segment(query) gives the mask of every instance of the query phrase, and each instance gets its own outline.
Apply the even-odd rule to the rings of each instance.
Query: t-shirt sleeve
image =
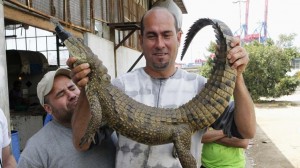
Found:
[[[43,166],[36,166],[32,161],[30,158],[20,157],[20,159],[18,163],[17,168],[30,168],[28,167],[33,168],[38,168]]]
[[[244,139],[243,138],[239,132],[238,133],[237,127],[234,120],[234,114],[235,106],[233,101],[231,101],[228,106],[225,110],[224,113],[210,126],[212,127],[217,130],[218,130],[222,129],[224,133],[225,134],[229,137],[236,137],[242,139]]]
[[[36,144],[30,142],[30,140],[29,140],[26,145],[26,146],[20,156],[20,158],[17,165],[17,168],[37,168],[46,167],[43,164],[42,158],[44,158],[44,156],[41,156],[39,151],[38,153]]]
[[[1,145],[2,147],[3,148],[9,145],[11,141],[11,139],[9,135],[10,135],[8,130],[8,126],[6,118],[2,110],[0,108],[0,119],[1,129],[2,129],[1,131],[3,135],[3,141]]]

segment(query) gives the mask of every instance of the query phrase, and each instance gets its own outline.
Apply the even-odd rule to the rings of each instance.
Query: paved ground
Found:
[[[252,141],[250,147],[246,150],[247,156],[247,168],[300,168],[300,89],[294,94],[290,96],[286,96],[276,99],[276,103],[266,104],[256,104],[257,129],[257,133],[255,137]]]

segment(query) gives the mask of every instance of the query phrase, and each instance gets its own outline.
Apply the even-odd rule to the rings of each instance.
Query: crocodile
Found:
[[[76,38],[64,29],[57,20],[51,19],[55,26],[56,33],[67,48],[71,55],[78,59],[74,64],[75,66],[84,63],[89,63],[91,70],[89,77],[90,80],[85,88],[92,116],[84,136],[82,137],[80,145],[88,142],[92,142],[95,134],[99,127],[105,124],[119,133],[131,139],[144,144],[151,145],[156,145],[170,143],[174,143],[174,148],[181,164],[185,168],[196,168],[197,163],[190,151],[191,145],[191,137],[194,132],[209,126],[223,113],[229,102],[234,90],[236,77],[236,70],[232,69],[226,57],[230,47],[229,43],[232,35],[231,31],[225,23],[215,19],[203,18],[196,21],[191,27],[186,37],[185,46],[183,51],[185,52],[196,33],[204,27],[210,25],[213,27],[216,35],[216,42],[218,47],[215,53],[216,57],[214,60],[215,64],[210,77],[204,87],[196,96],[186,103],[175,109],[156,108],[145,105],[134,100],[119,89],[111,84],[111,78],[101,60],[93,53],[89,47],[84,44],[82,39]]]

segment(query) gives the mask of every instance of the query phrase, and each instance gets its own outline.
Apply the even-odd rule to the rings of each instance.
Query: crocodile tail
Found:
[[[227,52],[230,48],[230,44],[229,44],[232,33],[228,26],[224,23],[218,20],[205,18],[197,20],[192,26],[187,34],[182,55],[182,59],[189,45],[196,34],[200,30],[206,26],[211,25],[215,31],[216,37],[217,49],[215,53],[216,57],[214,60],[214,66],[211,72],[211,74],[204,88],[191,100],[180,108],[181,113],[187,117],[189,122],[192,127],[196,129],[200,129],[208,126],[215,122],[216,119],[223,113],[225,109],[228,105],[234,90],[236,77],[236,70],[231,68],[229,63],[227,59]]]
[[[193,39],[200,30],[208,25],[210,25],[214,24],[213,21],[213,20],[206,18],[201,18],[194,22],[194,23],[190,28],[187,33],[183,48],[181,55],[181,60],[182,60],[189,46]]]

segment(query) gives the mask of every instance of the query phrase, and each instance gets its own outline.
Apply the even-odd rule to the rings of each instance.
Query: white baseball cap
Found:
[[[55,71],[50,71],[46,73],[38,84],[37,87],[37,95],[39,99],[41,105],[43,106],[44,104],[44,97],[51,91],[53,86],[54,78],[59,75],[63,75],[68,77],[71,78],[71,71],[68,69],[64,68],[60,68]]]

